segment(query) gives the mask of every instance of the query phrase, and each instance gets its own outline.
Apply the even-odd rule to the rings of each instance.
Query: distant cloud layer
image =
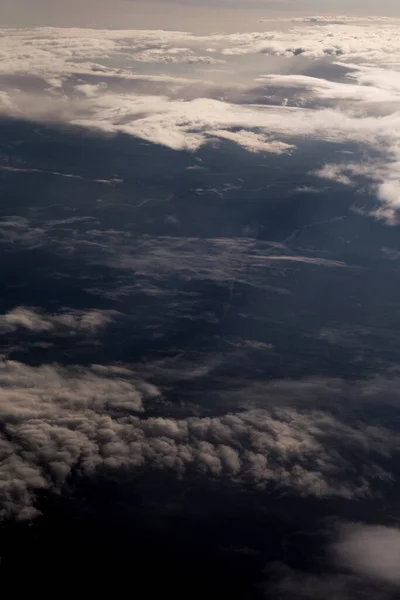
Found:
[[[397,69],[400,65],[399,25],[395,19],[342,17],[329,16],[296,18],[290,23],[275,21],[274,27],[253,33],[194,35],[178,31],[66,29],[49,28],[4,30],[0,43],[1,62],[0,69],[0,114],[40,121],[68,123],[109,133],[123,132],[153,143],[165,145],[176,150],[194,151],[203,145],[227,139],[252,152],[282,154],[294,151],[303,139],[333,143],[352,142],[371,151],[371,160],[361,163],[338,162],[319,171],[321,176],[349,186],[360,177],[370,182],[370,191],[381,203],[372,213],[378,218],[393,224],[397,219],[400,173],[399,132],[400,80]],[[19,167],[5,164],[2,169]]]

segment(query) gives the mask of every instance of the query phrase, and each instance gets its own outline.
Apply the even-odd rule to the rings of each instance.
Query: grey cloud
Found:
[[[210,478],[226,478],[239,484],[244,483],[260,488],[273,485],[283,490],[291,489],[303,495],[353,497],[364,497],[374,493],[374,480],[390,479],[391,475],[382,469],[387,456],[400,452],[399,439],[388,426],[370,426],[364,423],[342,420],[333,414],[304,404],[310,393],[316,393],[310,381],[309,388],[300,386],[297,397],[292,395],[292,405],[267,404],[270,394],[279,394],[279,385],[263,387],[264,407],[232,412],[217,416],[189,416],[185,418],[169,418],[167,408],[164,417],[146,417],[146,410],[161,394],[152,383],[149,369],[145,381],[134,370],[116,366],[95,366],[86,369],[75,367],[65,369],[55,365],[32,367],[16,362],[6,361],[0,365],[0,418],[2,423],[0,442],[2,459],[0,469],[0,503],[2,516],[31,517],[35,511],[35,494],[39,489],[60,490],[71,472],[92,476],[99,470],[142,469],[169,470],[181,478],[192,472]],[[368,457],[368,465],[349,465],[347,457],[350,453]],[[392,394],[397,397],[397,382],[392,382]],[[340,398],[345,408],[348,399],[344,395]],[[282,397],[289,393],[283,384]]]
[[[11,331],[19,329],[25,329],[32,332],[54,332],[71,334],[79,332],[92,333],[109,325],[118,314],[114,311],[97,310],[79,311],[66,310],[56,314],[46,314],[37,309],[25,307],[18,307],[13,309],[5,314],[0,316],[0,329]]]
[[[388,260],[396,261],[400,259],[400,252],[393,249],[387,248],[385,247],[381,249],[381,250],[383,257]]]
[[[108,411],[124,411],[126,418],[143,410],[143,400],[158,395],[157,389],[135,378],[135,374],[130,371],[113,367],[94,367],[85,370],[77,368],[63,369],[56,366],[46,366],[31,368],[15,362],[3,362],[0,368],[1,391],[0,396],[0,417],[2,423],[0,437],[0,517],[14,515],[22,519],[32,517],[35,513],[35,491],[46,489],[59,490],[72,468],[81,469],[89,475],[100,463],[107,464],[107,459],[123,445],[121,436],[124,425],[112,419]]]
[[[171,269],[182,275],[197,278],[205,277],[217,281],[246,281],[252,285],[265,285],[263,278],[266,269],[285,269],[285,263],[300,263],[337,268],[347,267],[345,263],[314,256],[296,255],[290,254],[287,248],[281,244],[263,242],[248,238],[219,238],[204,240],[195,238],[147,237],[131,239],[130,235],[125,241],[121,235],[111,232],[95,233],[93,241],[98,241],[98,246],[93,254],[93,261],[103,261],[115,267],[126,269],[134,269],[138,272],[163,278]],[[90,252],[90,245],[85,249]]]
[[[102,179],[93,179],[82,177],[84,176],[68,173],[63,173],[55,171],[48,171],[40,169],[25,167],[14,167],[10,165],[0,165],[0,171],[3,171],[15,173],[35,173],[45,175],[68,178],[73,179],[77,179],[95,182],[110,185],[114,185],[122,182],[119,178]]]
[[[338,562],[347,568],[367,578],[374,579],[390,584],[396,587],[400,587],[400,529],[395,527],[374,526],[359,524],[349,524],[342,527],[340,531],[340,540],[332,547]]]
[[[266,597],[271,597],[283,600],[395,600],[395,595],[392,590],[380,585],[375,585],[359,577],[343,573],[329,573],[314,575],[292,569],[285,565],[277,563],[270,566],[266,572],[272,582],[265,585]]]

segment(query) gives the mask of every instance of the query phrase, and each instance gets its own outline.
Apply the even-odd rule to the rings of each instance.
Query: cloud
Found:
[[[11,173],[35,173],[41,175],[50,175],[58,177],[62,177],[72,179],[77,179],[95,182],[98,183],[110,185],[114,185],[122,182],[122,180],[117,178],[105,179],[96,179],[86,178],[80,175],[68,173],[63,173],[56,171],[48,171],[41,169],[25,167],[15,167],[8,164],[6,165],[0,165],[0,171],[3,171]]]
[[[24,329],[34,333],[47,332],[70,335],[76,333],[94,333],[98,330],[104,328],[111,323],[114,318],[119,315],[114,311],[97,310],[81,311],[73,311],[69,310],[55,314],[47,314],[39,310],[25,307],[17,307],[5,314],[0,316],[0,330],[15,331],[19,329]]]
[[[375,157],[366,164],[336,165],[328,164],[318,172],[323,177],[348,183],[364,179],[378,203],[369,213],[391,224],[397,223],[400,171],[399,131],[400,83],[398,72],[400,65],[399,25],[396,20],[368,19],[353,22],[353,17],[333,24],[330,17],[316,17],[312,24],[296,21],[292,27],[265,31],[197,36],[187,32],[154,30],[113,30],[44,28],[4,30],[0,40],[0,78],[3,88],[0,97],[0,113],[7,116],[74,125],[108,133],[120,132],[177,150],[194,151],[216,139],[233,141],[249,152],[294,153],[302,142],[353,143]],[[267,73],[268,57],[272,57],[285,72]],[[319,77],[311,76],[307,71],[314,62],[319,65]],[[330,75],[326,67],[340,69],[340,80]],[[249,93],[256,98],[255,102],[243,104]],[[191,63],[191,68],[182,69],[183,63]],[[6,163],[2,168],[20,168]],[[289,66],[282,67],[284,58]],[[161,65],[154,71],[157,61]]]
[[[282,244],[260,241],[249,238],[217,238],[211,239],[168,237],[140,237],[133,240],[121,240],[121,236],[112,232],[95,233],[88,232],[82,242],[87,255],[87,260],[112,266],[121,269],[133,270],[137,273],[163,280],[173,272],[195,280],[208,279],[212,281],[229,282],[233,281],[246,283],[252,286],[264,287],[266,271],[273,269],[283,270],[285,262],[314,265],[332,268],[353,267],[343,262],[313,255],[294,255]],[[93,253],[92,242],[97,242]],[[89,240],[93,234],[93,239]]]
[[[347,171],[351,171],[351,167],[349,165],[327,164],[318,171],[315,172],[316,176],[348,186],[352,186],[352,180],[344,173]]]
[[[287,153],[296,148],[295,146],[282,142],[271,139],[266,135],[244,130],[234,132],[232,131],[219,131],[217,130],[212,133],[213,136],[235,142],[251,152],[267,152],[275,154],[282,154]]]
[[[165,49],[154,48],[134,54],[132,58],[137,62],[154,63],[178,64],[180,63],[195,64],[218,65],[226,63],[224,59],[218,59],[208,55],[196,56],[192,50],[184,48],[169,48]]]
[[[338,561],[349,569],[369,579],[374,579],[400,588],[400,529],[395,527],[389,527],[358,524],[348,524],[340,529],[340,541],[334,545],[333,549]]]
[[[262,19],[259,21],[268,23],[273,22],[283,22],[312,24],[334,24],[357,23],[366,23],[371,22],[376,24],[381,22],[386,23],[395,23],[399,20],[394,17],[373,15],[345,15],[347,14],[339,15],[331,15],[328,14],[324,15],[318,15],[299,17],[272,17],[269,19]]]
[[[382,205],[370,211],[370,214],[390,225],[396,225],[398,222],[397,212],[400,207],[400,182],[398,178],[400,175],[400,164],[397,160],[387,164],[383,164],[376,160],[359,164],[352,163],[332,164],[327,164],[321,169],[314,173],[316,176],[349,186],[356,186],[356,179],[363,178],[368,179],[375,182],[372,189],[378,199],[381,201]]]
[[[262,76],[256,80],[270,88],[278,88],[289,91],[294,89],[300,104],[314,107],[316,102],[322,100],[329,101],[349,101],[353,104],[358,103],[399,102],[400,98],[397,89],[392,86],[392,89],[382,89],[382,86],[378,86],[369,84],[365,85],[361,85],[361,75],[356,86],[354,79],[358,77],[354,73],[347,76],[352,78],[349,83],[338,82],[305,75],[295,75],[297,74],[285,75],[274,74]]]
[[[270,563],[265,571],[267,578],[265,586],[266,597],[276,597],[282,600],[335,600],[339,598],[343,600],[393,600],[398,597],[397,589],[400,585],[400,528],[356,523],[348,523],[340,526],[334,535],[339,537],[338,541],[328,545],[324,553],[328,560],[321,561],[318,574],[295,569],[283,563]],[[305,536],[316,533],[297,532]]]
[[[272,256],[266,257],[266,260],[275,261],[282,261],[297,262],[301,263],[317,265],[321,266],[342,267],[346,267],[347,265],[341,261],[337,261],[331,260],[315,257],[295,256],[286,255],[278,256]]]
[[[375,585],[356,576],[341,573],[319,574],[311,574],[293,569],[281,563],[274,563],[267,568],[267,574],[270,580],[265,586],[266,597],[280,598],[279,600],[368,600],[395,600],[395,595],[392,590],[380,585]]]
[[[161,397],[161,391],[151,381],[152,365],[138,371],[123,366],[61,367],[55,364],[33,367],[13,361],[3,361],[0,366],[0,417],[2,425],[0,432],[0,514],[3,518],[13,515],[22,519],[34,516],[36,509],[36,493],[41,490],[60,491],[71,473],[89,477],[100,471],[130,470],[133,476],[138,469],[169,471],[182,478],[189,475],[211,479],[226,479],[239,485],[244,484],[260,489],[274,487],[281,490],[291,490],[298,494],[325,497],[360,498],[374,494],[375,483],[392,476],[383,469],[387,457],[400,451],[397,435],[388,426],[367,424],[350,418],[351,396],[343,392],[343,382],[320,383],[280,382],[260,388],[258,397],[263,407],[234,410],[216,416],[201,414],[200,407],[184,418],[170,417],[166,406],[162,418],[146,414]],[[378,385],[363,383],[353,392],[364,394],[368,402],[379,402],[385,394],[388,401],[399,403],[397,380]],[[335,399],[333,412],[321,399],[321,409],[309,400],[315,394],[320,398],[329,397],[330,392]],[[340,388],[340,405],[346,413],[342,421],[337,414],[337,393]],[[353,455],[361,456],[360,464],[354,464]],[[325,386],[325,396],[320,395]]]
[[[300,23],[294,27],[280,31],[270,30],[263,32],[251,32],[226,35],[227,42],[222,52],[226,55],[237,55],[260,52],[266,54],[285,56],[300,56],[314,58],[338,57],[351,63],[383,65],[386,58],[387,66],[399,64],[398,21],[383,21],[379,19],[358,23],[352,21],[332,23],[316,23],[311,26]],[[385,47],[380,42],[381,36],[385,36]],[[222,36],[213,36],[214,41],[221,40]]]
[[[89,369],[72,368],[66,369],[51,365],[32,368],[16,362],[3,362],[0,367],[0,415],[2,423],[0,437],[0,516],[4,518],[11,515],[24,519],[35,515],[35,492],[46,489],[59,490],[74,467],[88,474],[93,473],[99,463],[107,464],[107,459],[118,451],[123,445],[121,437],[124,426],[111,418],[107,411],[123,411],[127,417],[143,410],[143,400],[158,394],[155,388],[136,379],[131,371],[110,367],[93,367]]]

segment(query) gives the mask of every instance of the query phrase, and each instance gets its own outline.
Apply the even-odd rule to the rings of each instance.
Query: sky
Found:
[[[193,0],[149,0],[145,2],[138,0],[73,0],[66,2],[59,0],[3,0],[0,9],[0,23],[4,26],[76,26],[95,27],[188,29],[195,32],[208,32],[218,30],[245,30],[257,28],[257,21],[262,18],[296,16],[311,14],[347,14],[400,16],[400,9],[396,0],[327,0],[323,2],[319,0],[223,0],[200,2]]]

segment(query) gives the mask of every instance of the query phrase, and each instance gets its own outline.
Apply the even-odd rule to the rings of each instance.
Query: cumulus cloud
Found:
[[[334,545],[333,549],[338,561],[349,569],[365,577],[390,584],[396,587],[400,587],[400,529],[395,527],[374,526],[361,524],[347,524],[340,529],[340,541]]]
[[[351,167],[349,165],[327,164],[322,168],[314,173],[322,178],[337,182],[347,186],[352,186],[352,181],[349,176],[344,173],[350,171]]]
[[[59,490],[73,467],[91,474],[99,463],[106,461],[121,444],[119,437],[122,428],[109,416],[108,411],[123,411],[127,415],[143,411],[143,399],[157,395],[157,389],[135,378],[134,374],[124,369],[102,367],[62,369],[56,366],[43,366],[35,369],[15,362],[3,362],[0,368],[1,391],[0,396],[0,412],[2,424],[0,439],[0,514],[2,518],[12,515],[22,518],[29,518],[35,515],[35,491],[46,489]]]
[[[3,518],[13,514],[21,519],[35,515],[35,494],[40,490],[60,491],[71,473],[93,476],[99,470],[131,470],[133,475],[137,469],[167,470],[181,477],[191,474],[210,478],[225,479],[263,489],[272,486],[306,495],[321,497],[337,496],[345,498],[364,497],[374,493],[374,480],[391,479],[381,466],[388,456],[399,452],[400,448],[396,433],[384,426],[372,426],[359,422],[346,422],[332,413],[304,403],[310,392],[320,394],[313,386],[299,387],[297,395],[291,396],[291,405],[276,404],[276,394],[280,395],[279,383],[263,389],[264,407],[228,412],[218,416],[196,414],[182,418],[168,417],[168,409],[162,418],[145,414],[161,394],[148,377],[144,379],[134,370],[122,366],[62,367],[55,365],[32,367],[14,361],[3,361],[0,366],[0,414],[2,425],[0,436],[0,513]],[[350,464],[348,456],[368,456],[368,466]],[[393,396],[398,396],[397,381],[389,384]],[[283,382],[282,399],[288,392]],[[343,407],[347,406],[346,396],[342,396]],[[152,371],[148,364],[147,375]]]
[[[352,21],[319,23],[315,23],[313,27],[300,24],[284,31],[268,30],[264,32],[253,32],[233,34],[228,35],[229,42],[222,52],[226,55],[236,55],[259,52],[267,54],[285,56],[300,56],[314,58],[341,57],[341,60],[346,60],[350,63],[379,64],[383,65],[386,58],[389,65],[399,64],[399,48],[397,36],[399,22],[382,20],[378,18],[362,23],[356,23]],[[380,42],[380,36],[385,36],[385,47]],[[213,36],[214,41],[221,40],[221,36]]]

